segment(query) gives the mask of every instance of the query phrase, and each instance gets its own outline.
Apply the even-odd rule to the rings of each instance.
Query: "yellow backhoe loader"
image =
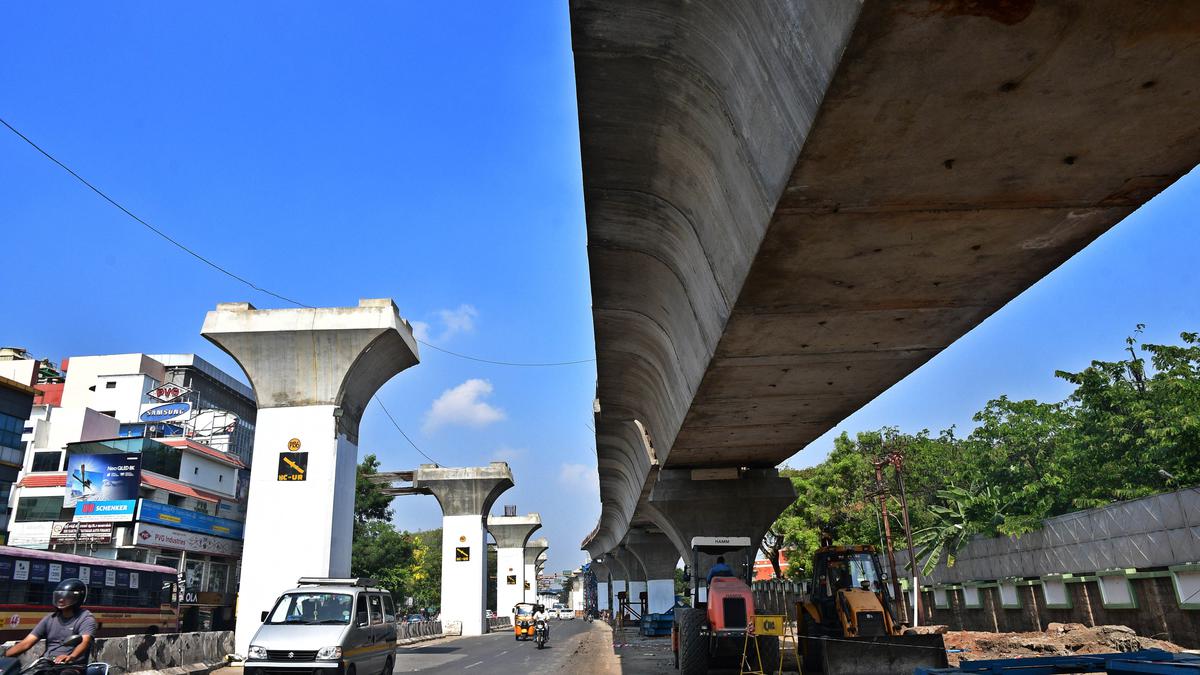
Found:
[[[896,611],[896,604],[880,567],[874,547],[862,545],[850,546],[834,546],[826,539],[814,555],[809,592],[797,605],[798,633],[805,675],[820,672],[826,675],[910,675],[916,667],[947,667],[944,641],[941,635],[907,635]]]

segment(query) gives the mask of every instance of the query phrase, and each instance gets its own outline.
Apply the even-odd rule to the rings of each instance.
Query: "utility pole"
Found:
[[[877,459],[873,462],[875,470],[876,487],[881,511],[885,541],[886,552],[891,574],[893,589],[893,599],[899,599],[902,595],[897,571],[887,503],[888,493],[884,486],[883,479],[883,466],[890,462],[886,459]]]
[[[903,474],[903,452],[894,448],[889,453],[888,457],[895,470],[899,487],[903,522],[907,540],[911,570],[911,576],[913,588],[912,594],[913,626],[919,625],[920,581],[918,569],[918,563],[913,542]]]

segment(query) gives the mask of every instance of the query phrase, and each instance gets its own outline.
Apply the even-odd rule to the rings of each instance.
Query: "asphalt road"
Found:
[[[581,619],[550,621],[550,639],[543,650],[538,650],[533,640],[516,642],[512,631],[419,644],[397,649],[394,673],[416,672],[431,673],[494,673],[499,672],[528,674],[565,672],[564,666],[569,658],[577,649],[582,637],[593,625]]]

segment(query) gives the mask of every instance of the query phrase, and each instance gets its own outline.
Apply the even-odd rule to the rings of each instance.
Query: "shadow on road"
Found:
[[[443,654],[455,652],[460,650],[460,647],[446,646],[429,646],[425,647],[414,648],[405,650],[405,653],[416,654]]]

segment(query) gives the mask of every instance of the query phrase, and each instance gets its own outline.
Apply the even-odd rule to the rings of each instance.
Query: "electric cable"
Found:
[[[301,308],[314,309],[314,307],[303,303],[261,286],[229,270],[218,263],[194,250],[138,216],[55,157],[2,118],[0,123],[33,148],[113,206],[164,240],[217,271],[243,284],[252,289]],[[596,358],[553,362],[516,362],[495,360],[472,356],[449,350],[414,337],[417,342],[436,351],[467,360],[495,365],[514,367],[551,367],[575,365],[594,362]]]

